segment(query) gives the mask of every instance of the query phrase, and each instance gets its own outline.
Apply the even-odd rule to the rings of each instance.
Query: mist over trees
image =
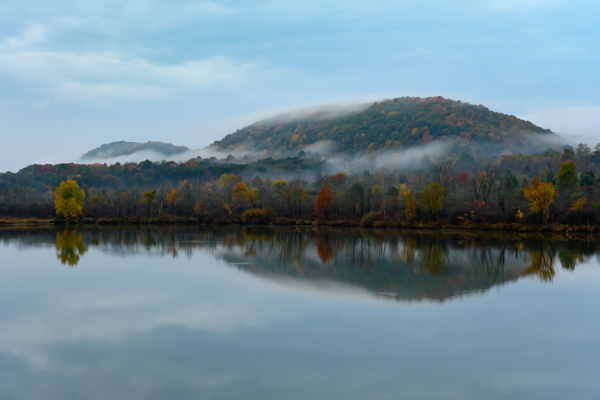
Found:
[[[451,141],[460,158],[478,158],[473,150],[497,153],[507,150],[526,152],[536,151],[540,143],[537,139],[557,140],[556,134],[514,116],[491,111],[486,107],[438,97],[421,98],[415,97],[404,97],[373,103],[358,110],[350,109],[347,113],[338,112],[333,114],[318,110],[293,117],[285,115],[258,122],[235,132],[214,143],[213,147],[225,151],[240,147],[265,152],[273,156],[281,154],[294,154],[302,150],[310,151],[311,147],[323,143],[330,143],[330,151],[345,154],[369,153],[384,150],[396,150],[426,145],[434,141]]]
[[[330,223],[369,226],[481,226],[493,224],[600,224],[600,144],[593,151],[583,143],[575,149],[556,143],[556,134],[515,117],[491,111],[483,107],[437,97],[423,99],[406,97],[379,102],[345,112],[294,115],[258,122],[215,143],[212,148],[239,153],[239,148],[254,148],[253,156],[228,156],[222,159],[198,157],[179,163],[173,161],[102,164],[83,164],[31,165],[15,173],[0,174],[0,218],[53,218],[58,208],[52,207],[56,189],[68,182],[75,182],[82,190],[80,214],[86,220],[171,221],[191,221],[203,223]],[[107,147],[116,151],[132,151],[132,143],[120,142]],[[180,152],[185,149],[153,142],[146,144]]]
[[[139,221],[182,220],[211,223],[306,223],[320,220],[332,223],[369,226],[409,226],[417,224],[446,224],[458,226],[522,223],[529,224],[559,223],[595,225],[600,222],[600,149],[591,150],[566,148],[562,151],[549,151],[534,155],[512,154],[481,162],[429,158],[414,169],[388,169],[350,173],[345,171],[327,172],[326,162],[300,157],[243,164],[237,164],[197,159],[183,163],[146,161],[138,163],[107,165],[102,164],[86,165],[76,164],[32,165],[16,173],[0,174],[0,216],[8,218],[53,218],[56,212],[53,204],[56,188],[64,181],[75,180],[83,192],[82,217],[93,220],[110,219]]]

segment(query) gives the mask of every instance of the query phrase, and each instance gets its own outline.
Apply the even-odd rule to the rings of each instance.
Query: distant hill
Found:
[[[329,142],[333,147],[330,151],[351,154],[386,149],[400,149],[426,144],[434,141],[451,140],[468,145],[474,143],[502,144],[502,147],[523,149],[532,145],[531,139],[540,138],[559,138],[555,133],[513,116],[491,111],[486,107],[438,97],[425,98],[411,97],[404,97],[369,104],[360,109],[344,113],[321,111],[282,115],[252,124],[213,143],[212,147],[224,151],[240,147],[250,150],[265,151],[274,156],[284,152],[297,152],[301,150],[311,149],[311,145],[323,141]]]
[[[84,154],[81,158],[82,160],[99,159],[106,159],[129,155],[142,151],[150,151],[168,156],[185,152],[191,150],[184,146],[178,146],[168,143],[148,141],[147,143],[130,142],[122,141],[118,141],[102,145]]]

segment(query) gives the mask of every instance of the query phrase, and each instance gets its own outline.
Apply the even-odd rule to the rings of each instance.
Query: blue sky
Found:
[[[116,140],[146,141],[155,139],[198,149],[260,118],[282,111],[310,105],[365,101],[408,95],[438,95],[484,105],[494,110],[525,117],[557,132],[590,136],[590,142],[600,138],[600,1],[546,0],[407,0],[370,2],[313,0],[261,1],[80,1],[0,0],[0,171],[15,171],[31,163],[71,161],[92,148]]]

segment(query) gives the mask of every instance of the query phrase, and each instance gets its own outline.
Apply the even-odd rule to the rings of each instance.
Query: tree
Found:
[[[443,208],[443,203],[445,198],[446,190],[436,182],[426,185],[421,194],[420,202],[422,207],[434,218],[437,213]]]
[[[433,164],[431,168],[431,172],[434,178],[434,181],[438,183],[445,189],[447,189],[448,185],[452,179],[454,167],[452,163],[453,162],[446,161],[434,164]]]
[[[579,182],[581,186],[593,186],[595,182],[595,178],[594,180],[595,175],[593,171],[587,171],[589,172],[582,173],[580,176],[580,180]]]
[[[465,171],[464,171],[457,175],[457,182],[458,182],[460,186],[466,186],[469,182],[470,178],[468,173]]]
[[[276,201],[276,202],[280,204],[276,207],[280,212],[283,210],[283,206],[284,194],[286,193],[287,183],[284,179],[281,179],[273,181],[272,186],[273,189],[275,193],[277,193],[278,197]]]
[[[416,213],[417,209],[416,206],[416,202],[413,194],[412,193],[411,189],[407,189],[406,183],[404,183],[396,187],[398,190],[399,195],[405,197],[405,208],[404,213],[406,220],[411,221],[416,217]]]
[[[250,191],[243,182],[238,182],[232,190],[232,196],[234,200],[236,200],[242,197],[246,199],[250,203],[252,208],[256,207],[257,191],[255,188]]]
[[[179,190],[175,188],[172,188],[170,193],[166,194],[167,201],[169,205],[173,206],[177,204],[181,201],[179,194]]]
[[[590,147],[586,144],[580,143],[577,148],[577,155],[581,157],[582,156],[587,156],[589,155],[591,151]]]
[[[570,207],[570,210],[575,212],[582,211],[587,200],[586,197],[581,197],[575,201]]]
[[[331,192],[328,188],[324,186],[318,194],[317,197],[317,201],[315,205],[315,213],[320,217],[326,217],[330,214],[332,206],[334,205],[333,196]]]
[[[68,180],[60,183],[59,187],[56,187],[54,203],[57,215],[62,216],[69,222],[76,220],[82,212],[83,205],[83,201],[85,198],[85,192],[81,190],[75,180]]]
[[[578,185],[577,169],[575,165],[574,161],[570,160],[570,161],[563,162],[559,170],[558,175],[558,183],[561,187],[565,188],[567,187],[572,188]]]
[[[530,201],[529,207],[532,214],[541,214],[544,224],[549,219],[549,207],[554,201],[555,189],[550,182],[540,182],[538,177],[535,177],[530,184],[525,185],[523,188],[524,198]]]
[[[355,214],[358,207],[360,210],[360,214],[362,217],[365,203],[364,201],[365,189],[362,183],[356,181],[349,189],[349,197],[353,204]]]
[[[66,264],[72,267],[77,265],[81,256],[83,256],[87,250],[87,248],[84,244],[82,235],[77,231],[66,229],[65,231],[56,233],[55,247],[57,252],[56,254],[58,259],[60,259],[62,264]]]
[[[150,211],[150,208],[151,204],[155,201],[156,193],[156,189],[152,189],[144,192],[142,196],[142,202],[146,203],[147,205],[147,212],[149,215]]]

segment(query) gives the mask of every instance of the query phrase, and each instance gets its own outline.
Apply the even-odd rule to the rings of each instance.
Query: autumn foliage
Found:
[[[315,212],[319,217],[324,218],[328,217],[331,213],[334,203],[333,196],[331,192],[327,187],[323,187],[317,196],[317,201],[315,205]]]
[[[75,180],[68,180],[65,182],[61,182],[58,188],[56,188],[55,193],[54,203],[57,215],[64,217],[68,221],[74,221],[81,214],[84,200],[86,196],[83,190],[81,190]]]
[[[549,216],[549,207],[554,201],[555,190],[550,182],[540,182],[539,178],[535,177],[530,184],[524,186],[523,191],[525,198],[530,201],[529,208],[532,213],[541,215],[543,221],[547,223]]]

